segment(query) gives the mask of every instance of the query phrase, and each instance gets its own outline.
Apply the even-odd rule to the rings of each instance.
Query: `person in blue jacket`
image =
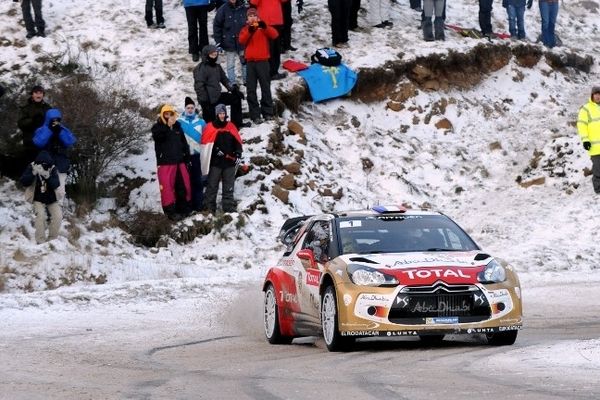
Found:
[[[200,162],[200,144],[202,136],[206,123],[199,115],[194,102],[190,97],[185,97],[185,108],[178,120],[190,149],[190,166],[189,164],[192,196],[192,207],[194,211],[201,211],[203,200],[203,187],[202,174]]]
[[[209,45],[207,22],[208,12],[214,8],[214,4],[211,3],[211,0],[183,0],[183,5],[185,9],[188,28],[188,50],[191,55],[194,62],[198,62],[200,59],[200,53],[204,46]]]
[[[231,83],[236,83],[236,75],[235,71],[236,59],[240,61],[243,83],[246,84],[246,63],[244,55],[244,47],[239,41],[239,34],[247,19],[247,6],[243,0],[229,0],[218,9],[213,22],[213,38],[216,44],[225,51],[226,61],[226,74]]]
[[[33,142],[36,147],[40,149],[45,150],[50,154],[56,167],[60,181],[60,186],[56,191],[58,203],[61,203],[65,196],[65,186],[67,174],[70,166],[70,161],[68,157],[68,149],[75,144],[77,140],[73,133],[61,123],[62,115],[60,111],[55,108],[51,108],[46,112],[44,124],[36,130],[33,138]]]
[[[508,19],[511,38],[522,40],[526,39],[524,15],[526,6],[529,10],[532,6],[532,0],[503,0],[502,5],[506,8]]]
[[[35,215],[35,239],[38,244],[57,238],[60,228],[62,220],[62,210],[57,199],[56,190],[60,184],[58,173],[51,155],[46,151],[41,151],[33,162],[28,165],[20,179],[21,184],[26,187],[26,196],[27,200],[33,203]],[[46,237],[46,229],[49,216],[49,228],[48,237]],[[28,199],[28,192],[30,195]]]

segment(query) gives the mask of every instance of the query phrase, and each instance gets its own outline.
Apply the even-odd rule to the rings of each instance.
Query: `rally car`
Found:
[[[280,260],[268,270],[264,283],[264,327],[267,340],[272,344],[289,343],[296,337],[322,335],[329,351],[350,350],[356,338],[373,337],[417,336],[428,342],[440,341],[448,334],[485,334],[490,345],[512,345],[522,324],[522,309],[520,284],[515,270],[508,264],[486,253],[449,217],[439,212],[407,209],[400,206],[377,206],[370,210],[297,217],[287,220],[280,233],[280,239],[288,246]]]

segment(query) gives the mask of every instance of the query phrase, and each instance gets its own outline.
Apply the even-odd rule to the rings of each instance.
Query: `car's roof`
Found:
[[[420,215],[443,215],[439,212],[430,210],[418,209],[412,209],[401,206],[378,205],[366,210],[359,210],[339,212],[333,212],[329,214],[335,217],[361,217],[384,216]]]

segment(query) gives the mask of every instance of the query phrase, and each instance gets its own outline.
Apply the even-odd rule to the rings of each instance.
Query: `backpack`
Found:
[[[311,57],[311,62],[312,64],[316,63],[320,64],[324,66],[337,66],[341,64],[342,57],[340,53],[333,49],[329,48],[319,48]]]

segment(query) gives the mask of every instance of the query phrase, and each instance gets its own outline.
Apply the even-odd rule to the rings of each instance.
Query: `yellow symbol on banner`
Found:
[[[339,67],[330,67],[322,66],[322,68],[323,72],[327,74],[327,73],[330,74],[332,80],[332,84],[333,88],[337,88],[338,84],[337,83],[337,75],[339,72]]]

